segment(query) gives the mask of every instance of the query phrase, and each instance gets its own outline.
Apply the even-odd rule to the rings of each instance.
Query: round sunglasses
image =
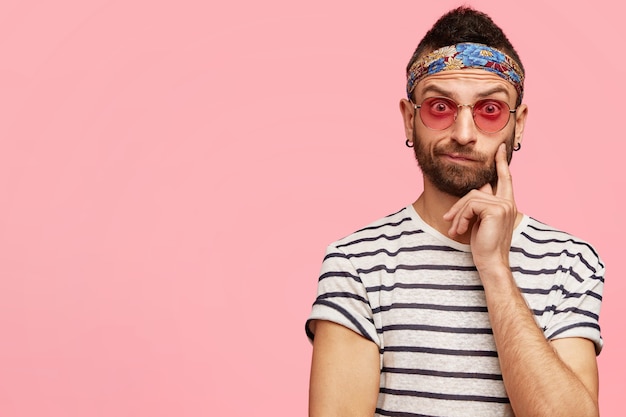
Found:
[[[420,105],[414,104],[414,108],[419,110],[420,118],[424,125],[429,128],[435,130],[444,130],[451,126],[455,121],[459,112],[459,108],[467,106],[471,109],[474,122],[479,130],[486,133],[495,133],[503,129],[508,123],[510,119],[510,115],[515,113],[517,109],[511,110],[509,106],[506,102],[491,98],[478,100],[473,104],[459,104],[450,98],[437,96],[426,98]]]

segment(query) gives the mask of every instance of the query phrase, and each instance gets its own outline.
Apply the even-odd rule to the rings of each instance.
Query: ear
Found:
[[[399,103],[400,112],[403,118],[406,139],[412,142],[413,134],[414,123],[415,111],[414,104],[406,99],[401,99]]]
[[[517,147],[522,142],[522,138],[528,113],[528,106],[525,104],[521,104],[517,109],[515,116],[515,135],[513,147]]]

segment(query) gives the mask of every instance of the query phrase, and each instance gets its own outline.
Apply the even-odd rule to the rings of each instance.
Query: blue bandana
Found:
[[[472,43],[462,43],[444,47],[425,55],[422,59],[416,60],[407,73],[407,95],[409,99],[417,83],[426,77],[447,70],[457,70],[467,68],[473,68],[482,69],[494,73],[512,84],[515,88],[521,101],[523,94],[524,75],[519,64],[506,54],[498,50],[482,44]]]

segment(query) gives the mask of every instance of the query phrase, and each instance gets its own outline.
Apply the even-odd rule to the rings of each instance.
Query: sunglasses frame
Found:
[[[507,102],[497,99],[493,99],[487,98],[478,100],[472,104],[459,104],[454,100],[448,97],[440,96],[426,97],[419,105],[412,102],[415,111],[419,110],[420,115],[420,119],[424,125],[429,129],[437,131],[446,130],[454,124],[456,120],[461,107],[469,107],[471,110],[472,118],[477,129],[484,133],[496,133],[504,129],[510,123],[510,115],[516,113],[517,107],[515,109],[511,109]],[[500,129],[492,131],[485,130],[476,123],[474,108],[478,103],[484,102],[485,101],[493,101],[504,104],[508,110],[509,115],[505,124]],[[443,128],[439,129],[428,126],[424,121],[421,112],[422,105],[428,100],[432,100],[435,99],[441,99],[447,102],[453,103],[456,107],[456,110],[450,124]]]

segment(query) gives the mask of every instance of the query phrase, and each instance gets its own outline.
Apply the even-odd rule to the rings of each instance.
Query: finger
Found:
[[[494,195],[493,189],[490,183],[485,183],[481,188],[480,186],[479,191],[486,193],[490,195]]]
[[[457,209],[448,232],[451,236],[464,234],[468,230],[472,222],[479,219],[485,210],[487,210],[494,202],[492,197],[483,198],[483,196],[475,195],[470,199],[465,201],[464,204]]]
[[[480,192],[488,194],[489,196],[493,196],[494,194],[492,186],[488,182],[484,185],[476,190],[471,191],[456,202],[443,216],[444,220],[449,221],[453,219],[457,212],[461,210],[465,206],[469,200],[479,198],[483,198],[476,192]]]
[[[467,201],[473,198],[473,192],[472,191],[461,198],[443,215],[443,219],[447,221],[453,221],[458,212],[467,204]]]
[[[495,158],[496,166],[498,176],[497,187],[495,195],[504,199],[513,200],[513,189],[512,178],[506,156],[506,147],[504,143],[502,143],[497,150]]]
[[[448,232],[450,236],[461,235],[465,233],[468,230],[472,220],[479,218],[482,205],[480,201],[474,199],[467,202],[456,214],[453,220],[450,228]]]

